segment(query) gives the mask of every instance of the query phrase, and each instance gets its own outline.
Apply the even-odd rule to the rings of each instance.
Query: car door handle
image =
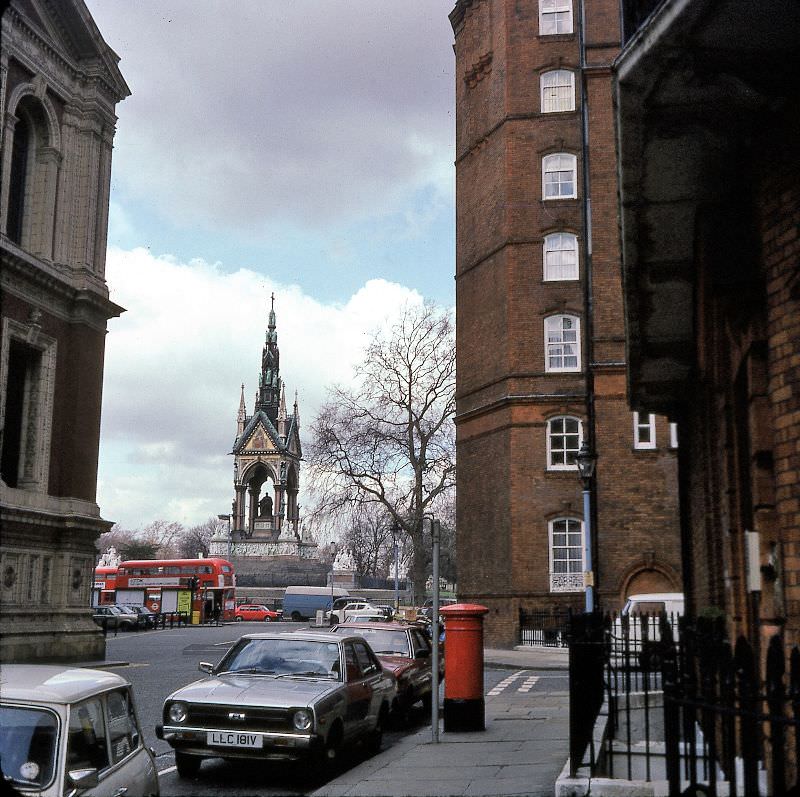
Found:
[[[120,787],[113,793],[112,797],[122,797],[127,793],[128,789],[127,787]]]

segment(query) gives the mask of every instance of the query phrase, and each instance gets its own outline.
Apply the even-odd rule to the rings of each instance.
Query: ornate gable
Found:
[[[250,419],[241,435],[235,442],[232,453],[236,454],[245,453],[274,453],[282,451],[284,447],[281,442],[277,432],[264,411],[259,411]]]

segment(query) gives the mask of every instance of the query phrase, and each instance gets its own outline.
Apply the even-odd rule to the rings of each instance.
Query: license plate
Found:
[[[207,741],[208,745],[234,747],[259,748],[263,748],[263,737],[259,734],[239,732],[229,732],[209,731],[207,734]]]

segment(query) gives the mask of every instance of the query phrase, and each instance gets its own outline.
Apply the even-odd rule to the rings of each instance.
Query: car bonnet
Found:
[[[266,675],[244,675],[231,673],[197,681],[173,693],[167,700],[180,700],[193,703],[223,704],[276,707],[291,707],[312,702],[343,686],[342,682],[319,678],[304,678],[288,676],[278,677]]]

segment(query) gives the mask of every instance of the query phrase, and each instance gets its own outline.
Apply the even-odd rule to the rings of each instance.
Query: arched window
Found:
[[[19,117],[14,128],[11,159],[9,194],[9,200],[6,225],[6,233],[10,240],[18,244],[22,244],[23,222],[26,207],[26,194],[28,187],[30,170],[30,159],[34,154],[33,135],[33,130],[24,115]]]
[[[577,236],[571,233],[555,233],[545,236],[543,247],[543,277],[545,281],[574,280],[579,279],[578,256],[578,245]]]
[[[559,416],[549,420],[547,424],[547,470],[576,470],[575,458],[582,442],[582,424],[580,419],[572,416]]]
[[[569,111],[575,110],[575,89],[574,72],[562,69],[545,72],[540,76],[541,102],[541,113],[547,113]]]
[[[569,153],[554,153],[543,158],[542,165],[543,198],[547,200],[571,198],[577,197],[577,161],[576,156]]]
[[[545,318],[545,370],[549,372],[580,371],[581,367],[580,356],[580,320],[577,316],[567,315],[557,315]]]
[[[566,517],[552,519],[548,524],[549,538],[550,592],[581,592],[584,588],[583,581],[584,557],[583,522],[577,519]]]

